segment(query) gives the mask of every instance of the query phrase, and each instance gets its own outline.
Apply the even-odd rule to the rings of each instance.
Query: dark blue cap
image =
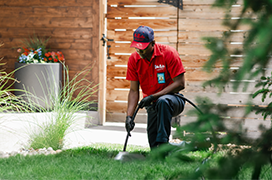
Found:
[[[147,26],[140,26],[134,31],[133,36],[133,41],[130,47],[133,47],[139,49],[146,49],[146,48],[149,44],[151,42],[154,40],[154,33],[153,29]]]

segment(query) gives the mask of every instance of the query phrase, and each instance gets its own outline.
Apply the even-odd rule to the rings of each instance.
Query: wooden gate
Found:
[[[127,98],[130,82],[125,80],[127,63],[130,54],[136,50],[134,48],[130,48],[130,44],[133,38],[133,32],[139,25],[145,25],[154,29],[155,39],[157,43],[167,44],[177,48],[186,71],[185,77],[186,81],[186,87],[182,92],[188,99],[195,101],[196,96],[207,96],[212,99],[215,103],[225,104],[229,106],[236,106],[235,111],[228,115],[227,121],[231,124],[242,118],[243,114],[242,108],[245,104],[251,92],[243,92],[242,88],[237,92],[232,92],[232,86],[225,87],[225,90],[219,98],[217,90],[213,87],[207,88],[203,88],[202,83],[216,75],[222,66],[220,63],[214,66],[213,73],[209,74],[202,71],[202,66],[208,59],[211,52],[205,48],[202,38],[206,36],[219,37],[226,31],[231,31],[233,34],[233,40],[228,44],[232,48],[240,47],[248,27],[239,27],[239,30],[232,31],[221,24],[225,14],[224,9],[212,8],[211,6],[215,0],[183,0],[183,9],[179,9],[175,6],[167,3],[172,3],[175,1],[159,0],[108,0],[107,5],[107,36],[109,41],[107,43],[108,52],[107,67],[107,87],[106,104],[107,110],[106,121],[111,121],[124,122],[127,103]],[[232,7],[231,11],[232,19],[236,19],[242,10],[241,1]],[[243,125],[263,118],[252,113],[247,119],[242,121]],[[136,122],[146,122],[146,114],[144,109],[137,114]],[[186,123],[196,119],[191,117],[187,117],[184,111],[181,123]],[[236,62],[232,68],[235,73],[242,60]],[[249,82],[250,86],[254,88],[256,80],[244,80]],[[185,111],[192,109],[188,104]],[[254,103],[261,105],[263,103],[259,101]]]

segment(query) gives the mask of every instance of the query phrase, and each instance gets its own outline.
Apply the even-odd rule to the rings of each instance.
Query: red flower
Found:
[[[52,59],[50,56],[49,58],[50,62]]]
[[[29,52],[29,49],[23,47],[23,48],[25,52]]]
[[[58,62],[58,58],[57,60],[55,57],[54,62]]]

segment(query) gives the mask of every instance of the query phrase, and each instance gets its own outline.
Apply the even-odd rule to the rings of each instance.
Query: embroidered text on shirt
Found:
[[[160,65],[162,64],[158,65],[155,65],[155,70],[160,71],[164,70],[165,66],[166,65]]]

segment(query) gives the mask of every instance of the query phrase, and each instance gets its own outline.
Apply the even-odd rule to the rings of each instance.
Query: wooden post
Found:
[[[99,121],[102,126],[105,123],[106,119],[106,96],[105,98],[106,92],[106,50],[106,46],[103,46],[103,41],[100,41],[99,52],[99,90],[98,105]],[[100,0],[99,3],[100,10],[99,17],[100,21],[99,26],[99,36],[103,37],[102,36],[102,34],[106,34],[105,21],[105,9],[107,4],[107,0]]]

